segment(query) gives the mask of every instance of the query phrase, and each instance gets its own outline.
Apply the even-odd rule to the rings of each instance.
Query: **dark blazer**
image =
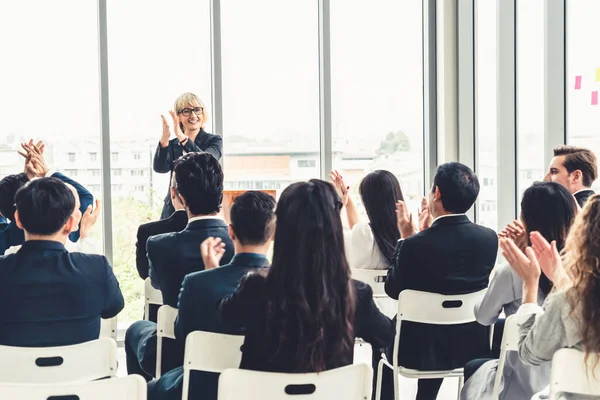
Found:
[[[184,277],[193,272],[205,270],[200,251],[200,245],[207,237],[219,237],[225,244],[225,253],[221,260],[221,265],[229,263],[234,253],[233,245],[229,237],[227,225],[224,220],[217,218],[209,218],[189,222],[186,228],[180,232],[166,233],[150,237],[147,242],[147,252],[149,263],[149,273],[153,285],[163,293],[163,304],[177,307],[179,293]]]
[[[580,207],[583,207],[587,201],[589,197],[595,194],[595,192],[591,189],[585,189],[587,190],[582,190],[574,194],[574,196],[576,200]]]
[[[1,215],[0,216],[0,231],[2,231],[8,225],[8,221]]]
[[[0,230],[0,255],[4,255],[5,251],[12,246],[22,245],[25,240],[23,231],[19,229],[15,222],[11,221],[3,230]],[[75,188],[78,194],[80,202],[80,210],[83,214],[87,209],[87,207],[93,204],[93,195],[82,185],[59,172],[54,172],[51,176],[71,185]],[[69,233],[69,238],[72,242],[76,242],[79,240],[80,234],[79,230]]]
[[[174,167],[174,162],[185,153],[194,152],[204,152],[212,154],[219,161],[222,155],[222,138],[217,135],[210,134],[201,129],[193,143],[189,139],[183,147],[177,138],[171,139],[167,148],[162,148],[159,143],[155,153],[153,165],[153,170],[158,173],[163,173],[172,172]],[[167,218],[175,211],[171,203],[170,193],[165,197],[163,209],[161,215],[161,219]]]
[[[146,252],[146,244],[149,237],[163,233],[178,232],[186,228],[188,218],[186,210],[177,210],[169,218],[162,220],[154,221],[143,224],[139,226],[137,234],[136,251],[136,265],[139,275],[142,279],[146,279],[149,275],[149,264]]]
[[[266,330],[265,289],[266,278],[259,274],[250,274],[243,279],[235,292],[221,301],[220,306],[220,316],[223,324],[231,329],[245,329],[245,340],[240,368],[263,371],[291,373],[295,371],[297,366],[293,364],[291,356],[279,358],[288,360],[283,364],[277,364],[271,360],[277,350],[277,343],[268,337]],[[354,328],[354,334],[372,345],[373,349],[378,349],[390,346],[393,342],[395,328],[391,320],[379,311],[373,300],[372,289],[364,283],[352,280],[354,286],[356,305]],[[352,364],[353,360],[352,353],[338,360],[326,360],[331,368]]]
[[[435,221],[430,228],[404,240],[400,240],[396,248],[393,265],[388,272],[385,287],[386,293],[391,297],[397,299],[401,291],[409,289],[449,295],[470,293],[485,289],[488,285],[489,276],[494,266],[498,248],[498,238],[493,230],[474,224],[464,215],[454,215],[441,218]],[[400,343],[399,362],[405,367],[425,370],[440,369],[450,369],[462,367],[469,361],[478,358],[485,358],[489,352],[489,338],[487,329],[476,322],[457,326],[434,326],[407,322],[402,325]]]
[[[178,307],[179,311],[175,326],[177,340],[184,343],[186,338],[189,333],[196,330],[220,333],[241,334],[240,330],[231,330],[221,324],[217,310],[218,302],[235,291],[241,279],[251,271],[257,268],[268,267],[269,263],[265,256],[252,253],[241,253],[235,255],[229,264],[211,270],[195,272],[186,276],[182,285]],[[180,400],[182,394],[183,368],[179,367],[167,372],[152,385],[149,392],[149,399],[165,399]],[[190,398],[201,398],[205,400],[217,400],[218,374],[193,371],[191,375],[190,386]]]
[[[41,347],[71,345],[99,338],[100,318],[113,318],[124,308],[124,300],[118,283],[105,256],[79,253],[69,253],[61,243],[52,241],[26,241],[17,253],[0,257],[0,303],[7,305],[0,314],[0,344],[12,346]]]

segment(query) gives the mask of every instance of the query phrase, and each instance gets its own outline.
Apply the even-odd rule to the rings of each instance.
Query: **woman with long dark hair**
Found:
[[[536,182],[523,193],[521,204],[521,213],[520,220],[526,232],[526,239],[534,232],[549,242],[553,242],[558,252],[563,249],[568,233],[577,213],[577,204],[574,198],[564,186],[553,182]],[[492,325],[497,321],[502,310],[507,317],[516,313],[522,302],[523,294],[523,281],[508,263],[498,268],[483,299],[475,308],[475,314],[478,322],[484,325]],[[500,399],[530,398],[549,384],[549,365],[534,367],[522,364],[516,353],[509,353],[506,358],[503,375],[504,386],[500,394]],[[473,373],[466,383],[461,394],[461,399],[491,399],[498,360],[476,360],[465,367],[465,377]],[[552,282],[546,275],[542,274],[539,281],[537,298],[538,304],[542,304],[553,288]],[[515,376],[519,379],[510,378]]]
[[[246,335],[240,368],[277,372],[317,372],[352,364],[355,337],[361,337],[375,348],[387,347],[393,342],[394,328],[391,321],[379,312],[373,301],[371,288],[365,284],[351,280],[345,253],[340,211],[342,204],[333,186],[326,182],[314,179],[307,182],[295,183],[284,190],[277,204],[273,259],[267,274],[251,273],[242,280],[237,291],[220,302],[220,314],[223,323],[235,329],[245,328]]]

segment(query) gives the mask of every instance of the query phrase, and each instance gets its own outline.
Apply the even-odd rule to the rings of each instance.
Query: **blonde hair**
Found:
[[[174,106],[174,111],[178,114],[183,109],[187,107],[193,108],[194,107],[202,107],[202,119],[203,125],[208,119],[208,114],[205,106],[198,96],[190,92],[182,93],[175,101]],[[183,132],[183,124],[180,123],[180,126]]]
[[[600,306],[600,194],[590,197],[583,209],[578,214],[567,238],[564,250],[564,266],[571,279],[572,286],[567,292],[572,311],[577,310],[578,318],[586,354],[586,363],[590,354],[600,352],[600,315],[597,311]]]

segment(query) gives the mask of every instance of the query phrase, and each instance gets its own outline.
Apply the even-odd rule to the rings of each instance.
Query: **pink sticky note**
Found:
[[[598,91],[592,91],[592,95],[591,102],[592,105],[598,105]]]
[[[575,79],[575,90],[580,90],[581,88],[582,80],[582,76],[576,76]]]

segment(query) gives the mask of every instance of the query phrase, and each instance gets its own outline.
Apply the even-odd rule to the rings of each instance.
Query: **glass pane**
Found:
[[[169,174],[155,174],[152,166],[153,156],[162,133],[161,114],[173,126],[169,111],[174,108],[174,100],[183,92],[192,92],[199,96],[210,113],[211,107],[211,66],[209,1],[175,0],[169,3],[134,0],[126,1],[108,0],[108,27],[111,140],[111,168],[113,211],[113,240],[114,268],[126,299],[126,307],[120,316],[120,321],[131,321],[141,319],[144,305],[143,285],[135,266],[135,248],[137,228],[140,224],[159,218],[164,199],[168,191]],[[211,118],[203,128],[211,133]]]
[[[594,151],[596,155],[600,157],[600,106],[598,102],[598,94],[600,90],[600,54],[594,44],[594,39],[597,35],[597,16],[600,11],[600,2],[593,0],[567,1],[567,80],[566,84],[567,102],[567,140],[569,144],[587,147]],[[596,180],[593,187],[597,193],[600,189],[600,180]]]
[[[364,2],[356,0],[334,0],[331,5],[332,118],[334,150],[333,166],[342,172],[356,203],[365,219],[366,215],[358,194],[358,186],[361,179],[371,171],[379,169],[389,170],[398,176],[406,200],[411,210],[417,210],[423,193],[423,95],[422,40],[422,2],[388,0],[371,3],[366,8]]]
[[[517,121],[518,188],[517,199],[519,205],[522,192],[535,181],[543,180],[546,167],[544,159],[544,34],[544,0],[520,0],[517,4]]]
[[[276,189],[280,191],[294,181],[319,177],[320,171],[318,49],[318,10],[316,1],[296,0],[257,0],[253,1],[223,0],[221,4],[224,132],[225,189]]]
[[[19,143],[31,138],[44,140],[47,146],[44,155],[49,167],[62,172],[83,185],[97,198],[101,198],[99,98],[97,19],[96,3],[76,0],[63,0],[54,2],[37,2],[33,8],[30,2],[13,1],[5,4],[0,12],[0,53],[3,59],[0,76],[0,117],[2,124],[0,139],[0,176],[23,172],[23,159],[15,152],[20,148]],[[91,233],[98,251],[102,250],[102,220],[99,219]],[[97,154],[93,160],[89,154]]]
[[[484,0],[476,1],[476,23],[475,42],[476,64],[476,142],[477,146],[476,161],[477,165],[476,170],[481,186],[480,193],[477,203],[477,223],[497,230],[497,200],[498,196],[497,183],[497,92],[496,84],[497,72],[497,35],[496,2]]]

